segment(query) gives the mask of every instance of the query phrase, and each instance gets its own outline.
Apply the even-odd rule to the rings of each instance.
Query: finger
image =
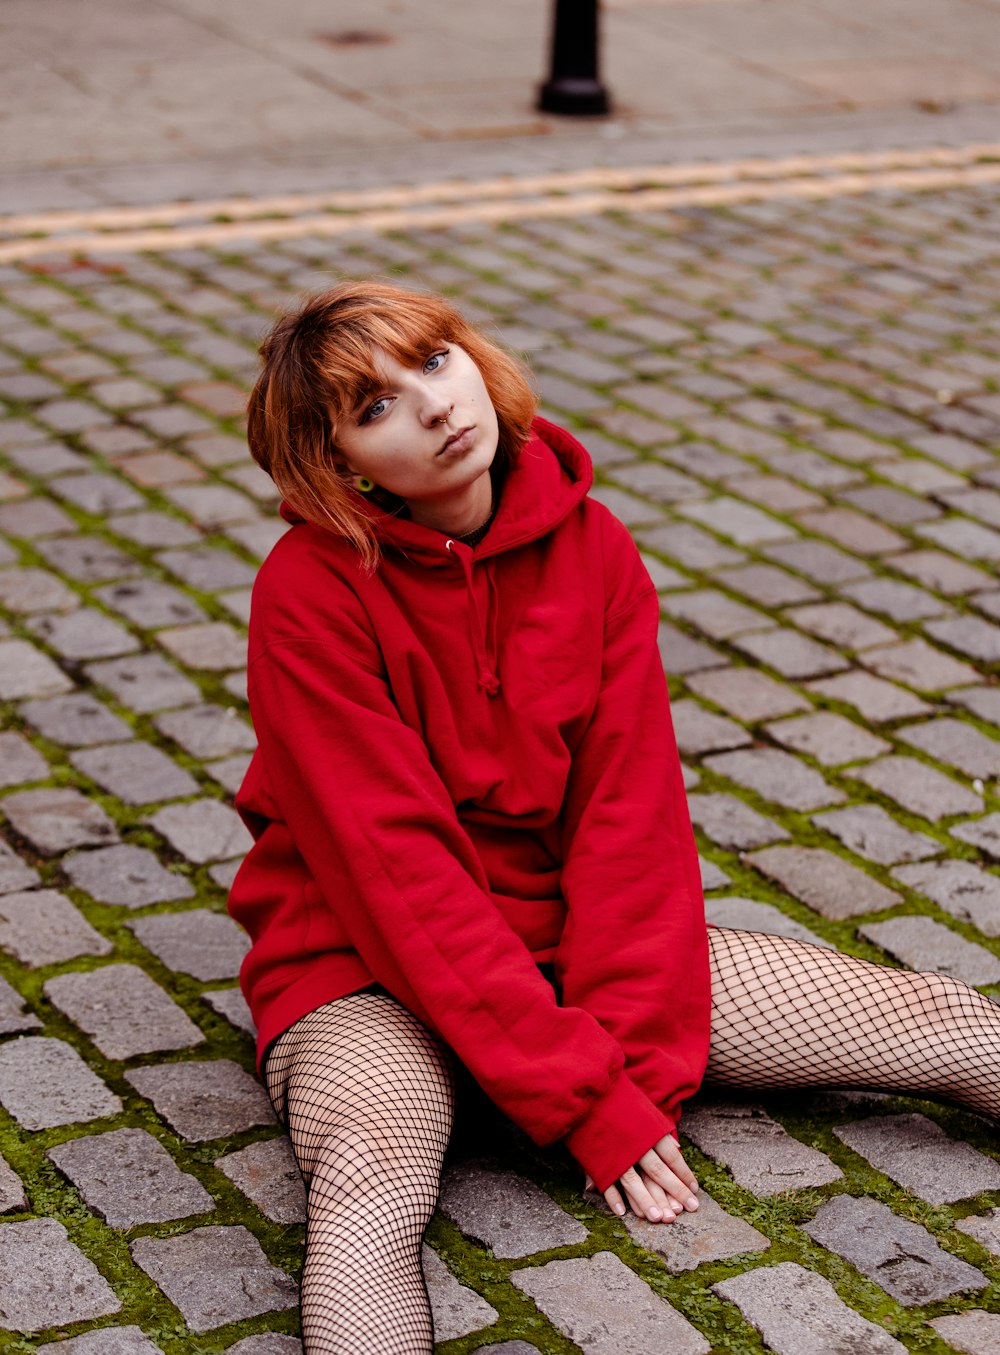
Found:
[[[634,1211],[639,1217],[648,1219],[653,1222],[658,1222],[663,1216],[663,1211],[654,1201],[638,1171],[634,1167],[629,1169],[620,1177],[620,1182]]]
[[[654,1203],[662,1212],[662,1222],[672,1222],[678,1214],[683,1212],[682,1206],[670,1198],[666,1192],[652,1179],[640,1172],[644,1184]]]
[[[585,1178],[584,1191],[591,1191],[594,1187],[594,1182],[589,1174],[585,1174]]]
[[[626,1213],[626,1207],[622,1199],[620,1192],[616,1186],[611,1186],[604,1193],[604,1198],[614,1214],[620,1217]]]
[[[677,1176],[663,1161],[656,1152],[651,1150],[640,1159],[639,1164],[640,1168],[685,1208],[692,1211],[698,1208],[698,1202],[688,1185]]]
[[[669,1135],[663,1138],[652,1148],[667,1164],[674,1172],[677,1177],[687,1185],[692,1192],[696,1192],[699,1188],[696,1178],[684,1159],[677,1141]]]

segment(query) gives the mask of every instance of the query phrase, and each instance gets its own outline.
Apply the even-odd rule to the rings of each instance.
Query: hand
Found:
[[[626,1211],[619,1185],[624,1192],[636,1216],[654,1222],[671,1222],[685,1210],[693,1211],[698,1208],[696,1179],[684,1160],[676,1140],[668,1135],[661,1139],[631,1168],[623,1174],[618,1185],[611,1186],[604,1193],[605,1200],[616,1215],[623,1216]],[[593,1183],[588,1175],[587,1186],[592,1187]]]

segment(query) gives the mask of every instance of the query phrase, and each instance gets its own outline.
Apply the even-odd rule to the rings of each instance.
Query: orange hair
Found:
[[[270,475],[284,499],[304,518],[350,539],[370,570],[378,564],[378,546],[371,520],[339,463],[334,437],[336,424],[382,384],[375,366],[377,352],[387,353],[403,365],[420,365],[443,343],[454,343],[464,349],[478,366],[498,418],[499,434],[496,462],[500,467],[513,463],[527,440],[538,402],[519,364],[474,328],[447,300],[374,280],[349,281],[311,297],[296,311],[280,316],[260,347],[262,366],[248,403],[248,444],[254,459]]]

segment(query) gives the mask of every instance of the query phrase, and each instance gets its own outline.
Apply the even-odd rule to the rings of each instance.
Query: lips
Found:
[[[441,456],[449,453],[460,454],[470,449],[474,438],[475,426],[468,426],[449,437],[436,455]]]

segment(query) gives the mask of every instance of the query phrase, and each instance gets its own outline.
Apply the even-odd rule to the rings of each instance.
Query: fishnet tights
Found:
[[[301,1019],[273,1045],[266,1066],[267,1088],[280,1118],[286,1122],[308,1189],[307,1245],[302,1287],[302,1330],[306,1355],[427,1355],[434,1349],[430,1310],[420,1262],[420,1245],[437,1198],[441,1165],[454,1119],[455,1073],[453,1058],[426,1028],[388,995],[367,990],[332,1002]],[[1000,1118],[1000,1008],[963,984],[948,977],[894,970],[788,938],[717,928],[710,935],[713,1005],[708,1081],[742,1087],[840,1085],[930,1094]]]

